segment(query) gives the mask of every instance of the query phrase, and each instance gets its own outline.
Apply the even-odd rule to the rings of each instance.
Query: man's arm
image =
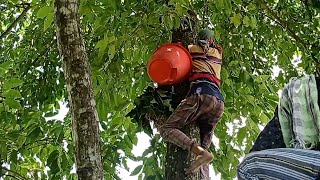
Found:
[[[223,48],[219,45],[217,44],[213,47],[218,50],[218,51],[222,56],[223,50]]]

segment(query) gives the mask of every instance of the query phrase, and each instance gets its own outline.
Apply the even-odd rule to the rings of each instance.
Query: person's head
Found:
[[[208,29],[203,29],[199,31],[198,35],[198,39],[204,41],[208,42],[210,46],[213,42],[214,44],[215,38],[214,40],[214,35],[212,31]]]

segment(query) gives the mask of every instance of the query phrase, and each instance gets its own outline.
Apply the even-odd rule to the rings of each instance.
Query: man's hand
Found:
[[[222,54],[223,50],[221,46],[217,44],[217,46],[216,44],[214,48],[216,48],[220,54]]]

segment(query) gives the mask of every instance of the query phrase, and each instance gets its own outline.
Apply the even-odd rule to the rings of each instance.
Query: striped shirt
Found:
[[[188,80],[193,81],[201,78],[205,78],[215,82],[219,87],[221,83],[220,80],[220,75],[222,60],[222,54],[215,48],[209,48],[208,52],[204,53],[203,49],[200,46],[196,45],[189,45],[188,48],[190,53],[192,57],[192,73],[190,79]]]
[[[203,49],[197,45],[189,45],[189,51],[192,57],[192,72],[189,80],[191,83],[190,92],[189,90],[188,96],[195,94],[206,94],[217,97],[218,100],[224,101],[224,98],[220,91],[219,87],[221,83],[220,80],[220,75],[222,60],[222,53],[219,53],[218,49],[213,48],[209,48],[208,52],[204,53]]]
[[[238,180],[258,180],[262,179],[279,180],[319,180],[320,176],[320,152],[316,151],[303,149],[285,148],[281,148],[277,149],[273,149],[260,151],[251,153],[247,155],[238,167]]]

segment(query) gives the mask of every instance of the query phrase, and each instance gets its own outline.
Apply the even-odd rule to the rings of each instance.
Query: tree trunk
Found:
[[[167,143],[166,165],[165,174],[165,179],[168,180],[200,180],[200,173],[198,172],[192,174],[187,176],[185,173],[185,171],[195,159],[195,157],[192,152],[186,151],[170,143]],[[200,139],[199,129],[196,125],[191,125],[193,126],[188,127],[182,131],[187,134],[187,136],[198,140],[198,144]]]
[[[79,4],[79,0],[55,0],[55,13],[57,29],[56,28],[59,51],[63,62],[63,66],[67,89],[69,97],[70,108],[72,117],[72,124],[73,140],[75,144],[75,152],[76,166],[78,179],[89,180],[99,180],[103,179],[103,171],[101,157],[101,151],[99,141],[99,134],[98,117],[96,107],[90,70],[90,66],[86,52],[84,42],[80,31]]]
[[[198,172],[192,174],[187,176],[185,173],[185,171],[195,159],[193,153],[184,150],[171,143],[167,143],[166,165],[165,174],[165,180],[200,180],[200,173]],[[174,42],[182,42],[186,48],[188,44],[194,43],[196,35],[196,22],[197,24],[196,16],[189,11],[189,17],[191,21],[184,21],[181,25],[179,29],[173,31],[172,40]],[[174,95],[172,99],[172,107],[176,108],[177,106],[186,95],[189,89],[189,83],[182,85],[178,85],[174,87]],[[199,144],[200,142],[200,134],[198,126],[194,124],[189,126],[182,130],[187,136],[193,139],[196,139]],[[190,25],[189,22],[193,22]],[[192,26],[192,28],[189,27]]]

